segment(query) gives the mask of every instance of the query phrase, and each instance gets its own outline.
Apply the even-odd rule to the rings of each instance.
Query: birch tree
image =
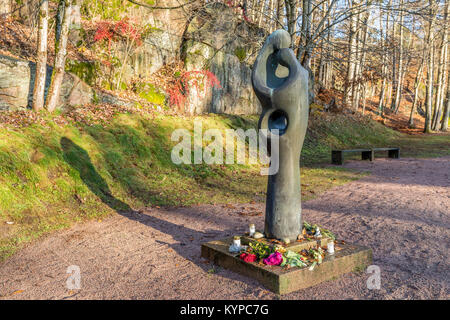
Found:
[[[419,93],[419,87],[423,76],[423,72],[425,61],[425,50],[422,51],[424,51],[422,57],[419,68],[416,75],[414,85],[414,95],[412,104],[409,118],[408,125],[409,129],[414,127],[414,113],[417,106]]]
[[[429,49],[428,58],[427,82],[426,95],[426,110],[424,130],[425,133],[431,133],[431,119],[433,100],[433,84],[434,54],[434,24],[435,16],[434,5],[433,0],[429,0],[429,6],[430,4],[429,12],[429,16],[427,36],[427,45]]]
[[[44,105],[45,93],[46,76],[47,62],[47,49],[48,27],[49,10],[48,7],[48,0],[42,0],[40,4],[39,12],[38,27],[38,31],[36,65],[36,69],[34,86],[33,93],[33,99],[32,106],[33,110],[38,111],[42,109]]]
[[[64,75],[65,62],[67,53],[67,46],[70,22],[70,18],[71,12],[70,8],[72,0],[60,0],[60,6],[64,7],[60,30],[61,30],[59,36],[57,32],[58,39],[56,39],[55,46],[55,63],[52,74],[51,81],[49,89],[46,107],[49,112],[53,112],[56,108],[58,103],[61,87]]]
[[[380,93],[379,98],[378,112],[381,116],[383,114],[385,94],[386,90],[387,81],[387,77],[386,72],[387,74],[386,57],[386,48],[385,48],[387,40],[387,30],[386,33],[386,39],[383,33],[383,11],[380,7],[380,17],[379,21],[380,25],[380,42],[382,55],[381,60],[381,73],[382,81]],[[387,16],[387,20],[386,25],[387,27],[389,24],[389,16]]]
[[[442,116],[443,98],[445,93],[447,76],[446,78],[448,59],[447,60],[448,37],[448,21],[449,7],[450,1],[447,1],[443,22],[442,39],[440,50],[440,54],[438,67],[437,82],[437,88],[435,98],[435,105],[432,122],[432,130],[438,130],[440,122]]]
[[[395,113],[397,113],[399,108],[401,97],[403,77],[403,44],[404,28],[403,23],[404,19],[403,10],[403,0],[400,0],[399,25],[399,39],[398,46],[399,50],[398,57],[398,67],[395,92],[395,97],[393,101],[392,108]],[[395,69],[395,64],[394,67]]]
[[[356,54],[355,50],[357,43],[357,16],[353,14],[350,18],[349,32],[348,41],[348,56],[347,73],[344,90],[343,101],[345,105],[352,106],[352,90],[355,72],[356,62]],[[355,1],[351,0],[349,6],[352,7],[355,5]]]
[[[443,115],[441,127],[441,131],[448,131],[448,126],[450,111],[450,72],[448,73],[447,86],[447,94],[446,98],[445,109]]]

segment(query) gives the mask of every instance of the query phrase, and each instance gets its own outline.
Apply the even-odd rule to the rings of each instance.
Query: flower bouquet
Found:
[[[321,264],[326,252],[321,247],[302,250],[301,252],[296,252],[289,250],[279,245],[271,246],[257,241],[249,242],[249,245],[246,251],[240,254],[239,258],[247,263],[258,263],[270,266],[277,266],[289,268],[292,267],[296,267],[301,268],[309,266],[312,271],[317,264]]]

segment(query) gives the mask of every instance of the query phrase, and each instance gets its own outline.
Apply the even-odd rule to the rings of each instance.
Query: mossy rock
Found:
[[[247,54],[246,49],[242,47],[237,47],[239,48],[236,48],[234,53],[241,63],[244,62],[247,56]]]
[[[164,94],[162,93],[156,88],[152,85],[148,84],[142,89],[141,89],[138,95],[150,103],[158,105],[165,106],[165,101],[166,99]]]
[[[65,70],[76,75],[85,82],[91,86],[93,86],[97,79],[97,75],[99,71],[99,66],[98,62],[85,61],[81,61],[66,59],[66,63]]]

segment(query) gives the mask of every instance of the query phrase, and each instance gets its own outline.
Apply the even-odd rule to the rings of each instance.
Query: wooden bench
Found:
[[[342,165],[344,161],[343,157],[344,153],[352,153],[354,152],[359,153],[360,151],[362,160],[368,160],[373,161],[374,159],[374,152],[377,151],[388,151],[388,157],[391,158],[399,158],[400,150],[400,148],[370,148],[366,149],[356,149],[336,150],[332,150],[332,154],[331,156],[332,160],[332,164]]]

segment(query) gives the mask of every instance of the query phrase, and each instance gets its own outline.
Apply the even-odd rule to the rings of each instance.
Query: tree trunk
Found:
[[[276,0],[269,0],[269,16],[266,18],[270,21],[268,21],[269,31],[271,34],[274,30],[274,24],[275,20],[274,7],[274,1]]]
[[[328,54],[327,61],[325,67],[325,78],[324,82],[325,88],[329,89],[333,71],[333,62],[331,57],[333,57],[333,48],[334,47],[330,46],[331,40],[331,35],[333,31],[332,29],[331,22],[331,14],[329,14],[327,18],[327,45],[329,49],[327,51],[327,56]],[[331,0],[328,0],[327,5],[327,10],[329,10],[331,4]]]
[[[446,83],[447,59],[447,51],[448,43],[447,45],[448,35],[448,29],[444,27],[442,39],[442,44],[440,50],[440,54],[437,79],[438,85],[436,95],[435,103],[435,107],[432,122],[432,130],[438,130],[442,114],[443,97],[445,94]],[[447,1],[444,17],[443,21],[444,25],[447,25],[450,1]]]
[[[366,91],[366,85],[362,82],[364,81],[363,77],[363,73],[365,65],[366,53],[366,45],[368,34],[368,25],[369,11],[366,11],[364,15],[363,25],[364,25],[362,33],[362,42],[360,46],[360,57],[358,70],[357,77],[357,85],[356,94],[354,102],[356,111],[359,107],[360,101],[361,95],[365,101]],[[365,107],[363,113],[363,115],[365,111]]]
[[[380,116],[381,115],[383,114],[384,103],[386,88],[386,84],[387,80],[386,75],[386,68],[385,64],[386,58],[385,60],[386,54],[386,47],[385,49],[386,41],[387,39],[384,38],[383,29],[383,12],[381,8],[380,9],[380,21],[379,19],[380,27],[380,44],[382,52],[381,63],[381,71],[382,83],[379,98],[378,112]],[[387,15],[386,25],[388,28],[389,22],[389,15]]]
[[[61,33],[61,30],[63,22],[65,7],[65,2],[63,1],[59,1],[57,11],[56,21],[55,34],[55,44],[59,42]]]
[[[46,73],[47,63],[47,48],[48,26],[48,16],[49,12],[48,7],[48,0],[43,0],[40,7],[39,11],[38,30],[38,38],[37,42],[38,46],[36,62],[36,70],[34,87],[33,92],[33,101],[32,106],[33,110],[38,111],[42,109],[44,104],[45,94]]]
[[[265,0],[260,0],[259,14],[258,25],[260,28],[262,25],[265,10]]]
[[[392,69],[391,82],[391,90],[389,95],[388,96],[388,103],[390,98],[390,107],[392,111],[395,98],[394,100],[394,95],[396,91],[397,83],[396,69],[397,63],[396,58],[397,52],[395,43],[396,41],[395,37],[396,35],[396,31],[395,33],[396,27],[395,21],[393,18],[392,25],[392,36],[391,40],[392,52],[392,66],[391,71]]]
[[[296,43],[297,43],[295,34],[296,30],[296,17],[297,19],[296,10],[296,3],[298,3],[294,0],[285,0],[286,13],[287,17],[286,16],[287,22],[288,32],[290,33],[291,37],[292,44],[293,48]]]
[[[437,130],[441,119],[442,113],[442,97],[445,93],[445,73],[446,51],[446,45],[444,45],[444,40],[440,51],[440,55],[439,62],[437,80],[437,88],[435,98],[435,105],[432,122],[432,130]]]
[[[448,129],[448,124],[450,112],[450,72],[448,73],[447,86],[447,100],[445,104],[445,109],[443,114],[441,127],[441,131],[447,131]]]
[[[302,0],[302,18],[301,33],[300,42],[302,46],[297,52],[297,57],[304,67],[310,68],[311,48],[310,49],[311,35],[311,0]]]
[[[320,46],[320,57],[319,62],[318,77],[318,81],[320,85],[320,87],[325,87],[325,80],[326,64],[325,59],[326,61],[325,52],[325,44],[323,38],[321,38],[319,48]],[[321,18],[322,20],[326,18],[325,16],[326,12],[326,5],[325,2],[322,6],[321,14]]]
[[[283,0],[277,0],[277,5],[276,20],[277,18],[276,24],[277,22],[275,29],[278,29],[278,23],[281,22],[282,18],[283,4]]]
[[[51,81],[49,89],[47,102],[46,107],[49,112],[53,112],[56,108],[58,103],[62,81],[64,76],[65,63],[67,52],[67,46],[70,22],[71,8],[70,8],[72,0],[60,0],[60,2],[64,2],[64,13],[62,21],[61,29],[60,38],[55,44],[55,64],[53,70]]]
[[[343,103],[344,105],[351,106],[352,99],[351,94],[354,79],[355,67],[355,59],[356,37],[356,17],[354,14],[350,19],[349,37],[348,44],[348,55],[347,74],[344,88]],[[351,7],[353,7],[353,0],[351,3]]]
[[[409,129],[414,127],[414,115],[415,109],[417,105],[419,91],[419,87],[421,80],[424,64],[424,58],[422,58],[421,64],[416,75],[415,81],[414,84],[414,96],[413,103],[412,103],[408,125]]]
[[[427,77],[427,94],[426,92],[427,97],[425,121],[424,132],[429,134],[431,131],[431,119],[433,99],[433,79],[434,57],[434,46],[433,42],[434,34],[434,29],[433,31],[435,15],[433,8],[433,1],[431,0],[429,1],[430,7],[430,18],[428,25],[427,40],[427,44],[429,49]]]
[[[358,105],[356,103],[356,93],[358,85],[358,81],[360,65],[360,57],[361,53],[360,42],[361,44],[360,38],[361,32],[360,27],[361,21],[360,16],[360,12],[356,17],[356,31],[355,40],[356,38],[355,45],[355,52],[354,56],[355,62],[354,70],[353,81],[351,85],[351,105],[355,110],[355,112],[358,108]]]
[[[256,6],[257,0],[252,0],[251,3],[251,8],[249,16],[251,21],[254,22],[255,22],[256,14]]]
[[[398,113],[399,106],[400,106],[402,86],[403,76],[403,36],[404,32],[403,21],[403,10],[402,12],[403,1],[400,1],[400,20],[399,27],[400,31],[399,40],[399,45],[398,68],[396,85],[395,98],[393,102],[393,109],[395,113]]]

